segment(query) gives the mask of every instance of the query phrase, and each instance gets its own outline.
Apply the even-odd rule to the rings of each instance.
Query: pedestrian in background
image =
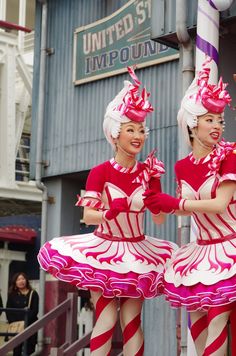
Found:
[[[37,317],[39,305],[39,297],[37,291],[33,290],[30,284],[29,280],[27,276],[24,272],[17,272],[12,278],[11,283],[9,289],[8,297],[6,307],[9,308],[22,308],[22,312],[20,311],[6,311],[7,319],[9,323],[17,321],[21,321],[25,320],[25,309],[29,308],[27,321],[28,320],[27,326],[30,325],[37,320]],[[27,341],[27,349],[26,354],[31,355],[35,350],[37,342],[37,334],[33,334]],[[21,356],[23,343],[15,348],[13,352],[13,356]]]

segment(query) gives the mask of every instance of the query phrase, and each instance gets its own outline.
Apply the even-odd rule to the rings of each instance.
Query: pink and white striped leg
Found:
[[[228,338],[227,325],[233,306],[232,304],[228,304],[228,305],[216,307],[212,307],[208,312],[208,335],[206,343],[206,346],[204,351],[203,356],[225,356],[227,353],[227,342]]]
[[[231,313],[230,317],[230,321],[231,339],[231,343],[230,347],[231,349],[231,353],[232,355],[236,355],[236,302],[234,302],[233,307],[232,313]]]
[[[123,352],[124,356],[143,356],[144,352],[144,344],[143,333],[141,327],[141,314],[143,299],[120,298],[120,322],[122,330],[123,336]]]
[[[200,356],[202,355],[204,350],[207,338],[208,331],[207,329],[208,325],[207,316],[206,312],[202,312],[198,311],[196,312],[192,312],[190,313],[191,325],[191,330],[190,328],[191,333],[195,346],[197,354]]]
[[[106,298],[102,296],[101,292],[91,291],[91,296],[96,312],[96,322],[91,336],[90,343],[91,356],[109,356],[111,351],[111,344],[113,332],[116,324],[117,318],[117,304],[115,299],[111,298]]]

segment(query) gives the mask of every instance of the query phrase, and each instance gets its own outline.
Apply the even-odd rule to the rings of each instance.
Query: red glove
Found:
[[[175,211],[176,210],[184,210],[184,205],[185,199],[180,199],[176,198],[164,193],[158,193],[151,191],[146,191],[143,195],[145,196],[144,200],[144,204],[152,213],[157,214],[161,211],[167,213],[171,213]]]
[[[127,198],[117,198],[113,200],[110,205],[110,209],[104,212],[103,216],[105,220],[111,220],[115,218],[120,212],[124,212],[129,210],[128,205]]]
[[[158,215],[160,212],[160,210],[156,196],[157,194],[159,194],[154,191],[150,190],[146,190],[143,194],[144,198],[143,201],[145,206],[150,210],[152,214]]]

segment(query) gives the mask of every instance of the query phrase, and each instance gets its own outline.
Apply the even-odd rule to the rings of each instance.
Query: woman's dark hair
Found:
[[[16,281],[21,274],[25,279],[26,281],[26,288],[30,290],[32,290],[32,288],[29,281],[28,276],[23,272],[16,272],[18,273],[14,274],[11,280],[11,283],[9,289],[9,294],[13,293],[14,292],[18,291],[18,289],[16,285]]]
[[[189,126],[187,126],[188,133],[190,142],[192,145],[193,139],[192,131]]]

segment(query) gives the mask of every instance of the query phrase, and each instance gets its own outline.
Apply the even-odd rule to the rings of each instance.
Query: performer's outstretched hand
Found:
[[[110,205],[110,209],[104,212],[103,216],[105,219],[106,220],[111,220],[117,217],[117,215],[121,212],[129,211],[128,210],[128,205],[127,198],[117,198],[113,200]]]
[[[151,190],[147,190],[143,195],[144,197],[143,202],[144,200],[144,204],[153,214],[157,214],[161,211],[165,213],[172,213],[176,210],[184,210],[184,204],[185,200],[176,198],[164,193],[156,192]]]
[[[150,190],[146,190],[143,194],[144,198],[143,201],[145,206],[150,210],[152,214],[158,215],[160,212],[160,208],[158,198],[158,194],[156,191],[152,190],[148,189]]]

